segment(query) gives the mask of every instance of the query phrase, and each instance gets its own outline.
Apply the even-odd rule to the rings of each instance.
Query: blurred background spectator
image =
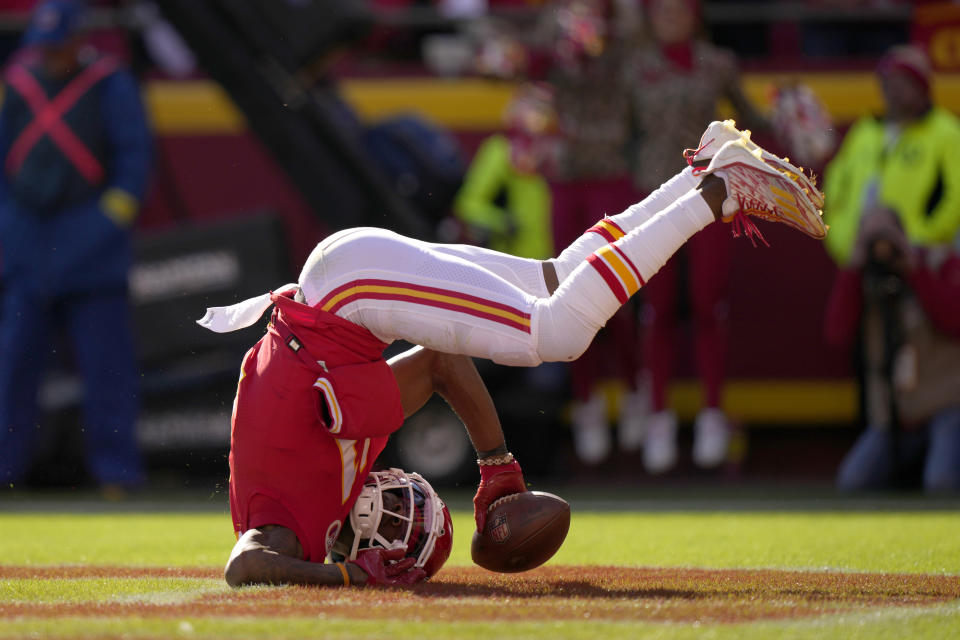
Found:
[[[898,214],[910,242],[923,246],[951,243],[960,225],[960,169],[952,161],[952,155],[960,140],[960,122],[957,117],[932,103],[930,65],[924,53],[915,47],[894,47],[881,59],[878,70],[885,108],[882,116],[866,116],[854,124],[824,176],[824,190],[830,201],[824,216],[831,227],[825,245],[836,261],[843,265],[850,260],[862,215],[878,209],[891,209]]]
[[[554,246],[566,247],[601,218],[621,212],[638,199],[630,181],[626,151],[630,133],[629,86],[624,70],[634,44],[632,34],[621,30],[620,6],[612,0],[559,0],[543,13],[541,27],[547,68],[545,76],[554,89],[559,131],[558,161],[552,176]],[[621,382],[627,396],[621,401],[618,422],[618,443],[624,451],[638,450],[642,441],[642,412],[639,408],[636,317],[632,305],[627,305],[610,320],[584,355],[569,365],[573,399],[571,418],[575,451],[582,462],[594,466],[609,457],[613,447],[607,396],[599,381],[612,378]]]
[[[837,481],[842,490],[894,487],[926,455],[922,483],[929,491],[960,488],[960,404],[956,392],[960,378],[960,353],[957,349],[958,288],[954,243],[960,236],[960,173],[951,158],[960,140],[960,120],[931,102],[931,67],[924,53],[916,47],[897,46],[884,55],[877,68],[886,110],[880,117],[866,116],[854,124],[827,170],[824,184],[828,201],[825,219],[831,226],[826,245],[841,267],[827,312],[827,334],[834,344],[853,345],[859,327],[858,364],[865,431],[842,464]]]
[[[849,262],[838,274],[827,311],[826,331],[831,343],[849,348],[856,343],[861,375],[865,429],[844,459],[838,473],[837,486],[842,490],[875,490],[921,486],[928,491],[958,491],[960,485],[960,327],[960,246],[918,249],[908,239],[895,212],[887,208],[864,214]]]
[[[549,85],[531,83],[518,87],[504,115],[506,131],[486,138],[477,149],[454,204],[455,217],[464,225],[464,234],[468,242],[513,255],[541,260],[553,257],[550,187],[542,174],[555,159],[556,114],[553,105],[553,91]]]
[[[633,159],[634,182],[642,196],[650,193],[684,166],[676,149],[696,147],[707,123],[716,118],[722,100],[731,107],[739,128],[751,130],[768,146],[817,165],[832,151],[831,121],[811,90],[803,85],[779,86],[773,94],[772,121],[745,95],[735,52],[715,46],[705,37],[700,0],[647,0],[643,1],[646,41],[634,56],[630,70],[635,137]],[[667,397],[684,309],[690,315],[694,359],[702,390],[702,407],[694,418],[692,457],[695,466],[715,469],[727,459],[731,431],[729,418],[723,411],[723,394],[729,347],[730,289],[733,244],[729,229],[714,224],[694,236],[643,289],[643,353],[646,373],[650,383],[650,409],[644,441],[644,465],[650,473],[662,473],[676,465],[678,418]]]
[[[712,224],[694,236],[642,289],[643,356],[650,383],[650,415],[646,425],[643,461],[649,473],[664,473],[677,462],[677,416],[668,399],[668,388],[673,372],[674,355],[677,350],[678,307],[689,307],[697,372],[702,385],[703,405],[694,422],[693,462],[702,467],[716,467],[726,459],[730,428],[722,407],[723,385],[729,338],[729,285],[733,244],[729,228]],[[631,60],[630,72],[633,115],[637,127],[633,167],[634,183],[644,197],[686,166],[678,150],[696,147],[707,123],[715,119],[719,100],[726,97],[735,108],[740,129],[767,129],[768,123],[744,94],[740,84],[736,59],[732,52],[714,46],[701,36],[699,0],[644,0],[644,16],[649,39]]]
[[[82,427],[89,471],[105,491],[114,492],[142,484],[143,473],[134,433],[138,386],[126,280],[131,263],[131,229],[146,191],[150,165],[150,137],[136,82],[117,60],[84,48],[80,26],[84,5],[72,0],[49,0],[36,7],[21,50],[4,73],[5,96],[0,119],[0,242],[3,248],[3,303],[0,326],[0,479],[11,485],[18,484],[31,464],[39,419],[37,400],[42,375],[58,351],[55,328],[62,322],[70,337],[71,351],[84,383]]]

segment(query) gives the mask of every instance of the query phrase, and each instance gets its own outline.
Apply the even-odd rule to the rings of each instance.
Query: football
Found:
[[[552,557],[562,544],[568,532],[570,521],[570,506],[564,499],[552,494],[535,490],[503,497],[494,502],[489,508],[483,532],[474,532],[471,548],[472,559],[478,565],[491,571],[506,573],[523,572],[539,566]]]

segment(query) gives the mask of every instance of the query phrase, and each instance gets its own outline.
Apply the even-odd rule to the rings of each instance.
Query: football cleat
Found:
[[[740,131],[735,126],[735,120],[730,119],[722,121],[714,121],[709,124],[700,139],[700,146],[696,149],[687,149],[682,153],[689,165],[696,169],[707,164],[726,142],[742,140],[750,151],[760,150],[762,160],[797,183],[817,209],[822,209],[824,205],[824,197],[813,180],[805,175],[803,168],[795,166],[786,159],[770,153],[750,140],[751,134],[749,130]]]
[[[716,175],[725,181],[727,196],[722,206],[722,221],[734,224],[733,236],[738,237],[743,234],[752,240],[756,237],[767,244],[761,233],[748,217],[755,217],[788,225],[816,239],[822,239],[827,234],[821,211],[807,196],[796,180],[786,176],[783,171],[774,168],[762,159],[763,150],[757,148],[751,149],[745,140],[737,139],[725,143],[713,156],[708,166],[702,170],[701,175]]]

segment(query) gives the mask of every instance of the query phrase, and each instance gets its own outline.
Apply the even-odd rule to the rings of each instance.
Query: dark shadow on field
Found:
[[[521,581],[503,584],[480,584],[473,582],[441,582],[416,585],[411,591],[418,596],[428,598],[496,597],[505,598],[526,598],[531,599],[548,597],[565,598],[608,599],[614,600],[625,599],[664,599],[695,600],[713,598],[724,595],[733,595],[733,591],[677,589],[659,587],[647,588],[630,587],[620,588],[598,586],[587,581],[572,579],[560,579],[547,581]]]
[[[566,580],[546,585],[537,585],[532,589],[529,584],[503,585],[456,583],[422,584],[411,589],[419,597],[431,598],[493,597],[527,599],[550,598],[570,598],[619,600],[623,599],[640,600],[678,600],[690,601],[723,599],[740,600],[759,597],[768,598],[795,598],[810,601],[870,601],[878,599],[894,601],[905,597],[922,599],[941,598],[945,595],[932,590],[906,593],[894,588],[864,590],[855,594],[820,589],[780,588],[773,586],[765,588],[726,588],[676,589],[659,587],[651,588],[604,588],[588,582],[573,580]]]
[[[549,567],[530,574],[493,574],[473,569],[456,569],[440,574],[435,581],[415,586],[411,592],[419,597],[434,599],[476,597],[514,598],[518,599],[563,598],[618,600],[700,601],[705,600],[748,601],[776,599],[824,603],[834,601],[872,603],[954,599],[960,597],[960,577],[917,574],[881,574],[822,572],[798,572],[778,570],[643,569],[616,567]]]

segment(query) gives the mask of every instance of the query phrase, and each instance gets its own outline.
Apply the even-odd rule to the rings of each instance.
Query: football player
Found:
[[[225,578],[231,586],[260,583],[290,583],[332,585],[410,585],[432,576],[441,568],[451,552],[453,531],[449,510],[423,476],[393,468],[369,473],[359,495],[342,527],[338,521],[325,543],[330,545],[329,558],[333,563],[325,564],[303,561],[304,551],[292,529],[277,525],[267,525],[247,530],[236,545],[226,567]]]
[[[474,500],[476,527],[482,531],[488,506],[498,498],[526,490],[520,466],[507,449],[494,405],[469,357],[482,357],[506,365],[533,366],[545,361],[569,361],[578,357],[610,316],[638,290],[690,236],[714,221],[733,222],[735,234],[760,235],[748,216],[781,222],[821,239],[826,232],[820,216],[823,196],[799,169],[759,148],[728,121],[709,125],[698,148],[688,154],[691,165],[644,200],[615,216],[601,219],[556,258],[545,261],[515,257],[479,247],[422,242],[379,228],[343,229],[320,242],[307,260],[297,283],[231,306],[208,309],[200,325],[221,333],[252,325],[273,304],[268,332],[244,357],[232,419],[230,500],[238,540],[226,569],[228,583],[411,584],[427,577],[430,561],[418,547],[429,525],[399,536],[381,517],[379,526],[350,527],[373,544],[367,550],[354,543],[344,563],[323,564],[346,526],[346,520],[367,489],[370,470],[390,434],[438,392],[462,420],[477,452],[481,481]],[[396,339],[420,345],[386,363],[382,351]],[[391,512],[411,515],[412,501]]]

